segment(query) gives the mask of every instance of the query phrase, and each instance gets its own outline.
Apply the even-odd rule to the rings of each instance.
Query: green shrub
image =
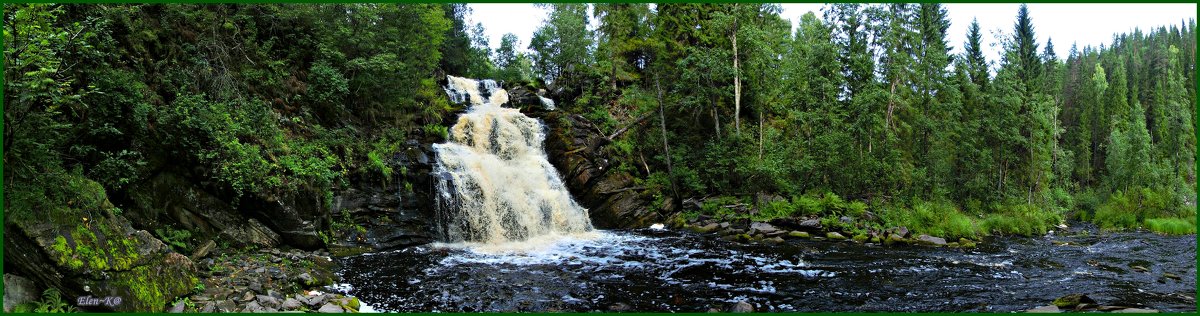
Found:
[[[988,214],[979,224],[981,230],[986,233],[1014,235],[1040,235],[1045,233],[1062,221],[1061,215],[1053,210],[1047,210],[1031,204],[1015,202],[1008,204],[998,204],[992,206],[992,213]]]
[[[1186,219],[1174,218],[1154,218],[1145,220],[1146,227],[1150,230],[1159,233],[1170,235],[1179,235],[1194,234],[1196,231],[1196,226],[1195,217],[1191,217]]]
[[[422,129],[426,136],[432,136],[437,137],[441,139],[448,139],[448,127],[438,124],[425,124]]]
[[[1149,219],[1156,219],[1155,224],[1159,228],[1180,231],[1172,228],[1180,221],[1171,221],[1167,219],[1175,219],[1180,220],[1195,216],[1195,210],[1183,206],[1174,192],[1170,190],[1145,188],[1133,188],[1128,190],[1116,192],[1109,196],[1108,200],[1098,207],[1092,221],[1103,229],[1112,230],[1130,229],[1145,225],[1150,226]]]

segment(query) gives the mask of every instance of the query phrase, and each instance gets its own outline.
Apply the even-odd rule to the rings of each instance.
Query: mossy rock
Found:
[[[791,231],[793,232],[789,232],[788,236],[790,237],[797,238],[802,238],[806,239],[811,238],[810,234],[806,232],[798,231]]]
[[[833,240],[846,240],[846,237],[841,234],[837,232],[827,232],[826,234],[826,238]]]
[[[853,237],[852,240],[857,243],[864,243],[869,240],[868,236],[867,236],[864,234],[858,234]]]
[[[1085,295],[1081,294],[1071,294],[1057,298],[1053,301],[1053,305],[1063,309],[1073,308],[1082,304],[1094,304],[1097,302]]]
[[[977,246],[976,242],[970,240],[965,238],[961,238],[958,242],[959,246],[963,248],[974,248]]]

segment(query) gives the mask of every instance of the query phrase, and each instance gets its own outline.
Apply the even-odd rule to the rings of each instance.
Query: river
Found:
[[[526,251],[494,251],[477,247],[439,244],[340,258],[343,291],[382,311],[580,311],[611,310],[701,312],[716,308],[724,311],[740,300],[753,304],[756,311],[958,311],[1001,312],[1018,311],[1046,305],[1064,294],[1083,293],[1103,304],[1140,307],[1169,311],[1196,311],[1196,236],[1163,236],[1145,232],[1103,233],[1082,223],[1068,232],[1040,237],[990,237],[972,249],[872,245],[830,241],[792,240],[779,244],[729,242],[712,235],[654,229],[598,231],[583,237],[566,237]]]

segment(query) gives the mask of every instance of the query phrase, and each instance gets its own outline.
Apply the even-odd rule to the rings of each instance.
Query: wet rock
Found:
[[[736,313],[751,313],[755,311],[753,305],[745,301],[740,301],[733,306],[731,312]]]
[[[864,234],[858,234],[860,235],[856,235],[851,239],[855,242],[860,243],[865,243],[869,238]]]
[[[28,279],[15,275],[7,273],[3,275],[4,286],[3,301],[3,311],[7,313],[12,311],[13,307],[22,304],[37,301],[40,293],[34,283]]]
[[[298,309],[303,305],[300,301],[293,298],[288,298],[281,303],[280,308],[283,310],[294,310]]]
[[[902,244],[907,243],[907,240],[902,237],[898,234],[890,234],[887,239],[883,240],[885,245],[898,244]]]
[[[922,234],[916,238],[917,241],[923,243],[938,246],[943,246],[947,245],[946,239],[938,237],[933,237],[928,235]]]
[[[220,312],[236,312],[236,306],[235,302],[227,300],[223,300],[216,303],[216,310]]]
[[[786,241],[783,238],[779,237],[770,237],[772,238],[767,238],[763,240],[764,242],[773,243],[782,243]]]
[[[1074,308],[1082,304],[1096,304],[1096,301],[1085,295],[1081,294],[1070,294],[1065,296],[1058,298],[1053,301],[1053,305],[1062,308]]]
[[[847,238],[841,234],[837,232],[827,232],[826,234],[826,238],[833,240],[844,240]]]
[[[1176,280],[1182,280],[1181,276],[1172,273],[1166,272],[1164,272],[1163,275],[1164,278]]]
[[[332,303],[326,303],[326,304],[320,307],[317,311],[321,313],[342,313],[346,311],[342,308],[342,307]]]
[[[214,248],[216,244],[213,240],[210,240],[198,247],[196,249],[192,254],[190,258],[194,261],[203,258],[208,255],[209,252]]]
[[[809,233],[808,232],[798,231],[792,231],[788,233],[789,238],[790,237],[797,238],[804,238],[806,239],[811,237]]]
[[[618,302],[609,306],[608,309],[610,311],[621,312],[625,311],[629,311],[632,307],[627,304],[622,302]]]
[[[1132,264],[1131,269],[1138,272],[1150,272],[1150,269],[1147,268],[1143,266],[1137,265],[1133,265]]]

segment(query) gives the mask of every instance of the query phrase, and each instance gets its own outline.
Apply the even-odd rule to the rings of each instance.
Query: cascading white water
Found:
[[[501,107],[508,101],[508,93],[491,80],[477,80],[448,76],[447,94],[456,103],[470,102],[470,106],[451,129],[448,143],[433,145],[438,157],[435,169],[440,233],[446,242],[469,242],[495,245],[509,242],[544,239],[548,237],[587,232],[592,230],[587,211],[573,200],[542,148],[544,137],[543,126],[538,120],[525,116],[515,109]]]

